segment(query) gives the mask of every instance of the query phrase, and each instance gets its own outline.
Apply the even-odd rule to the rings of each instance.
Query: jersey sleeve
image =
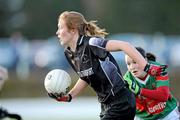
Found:
[[[107,57],[108,53],[108,50],[107,52],[105,48],[107,43],[107,42],[108,41],[102,38],[92,37],[91,39],[90,37],[89,44],[90,48],[94,55],[100,59],[105,59]]]
[[[169,90],[169,76],[167,70],[167,69],[163,72],[164,73],[160,75],[155,77],[156,87],[156,89],[152,90],[144,88],[141,89],[141,95],[149,98],[163,102],[167,101],[171,96]],[[161,65],[161,64],[157,62],[153,62],[156,63],[154,64]]]
[[[169,77],[167,73],[165,75],[157,76],[156,79],[156,86],[157,88],[163,86],[168,86],[169,88]]]
[[[167,67],[163,74],[160,75],[155,77],[156,81],[156,86],[157,88],[163,86],[168,86],[169,88],[169,80],[168,69]],[[151,61],[149,62],[157,65],[162,65],[160,63]]]
[[[171,99],[171,93],[170,95],[169,87],[165,86],[161,86],[161,87],[156,88],[158,89],[152,90],[144,88],[141,89],[140,95],[151,99],[156,100],[163,102],[166,102],[170,97]]]

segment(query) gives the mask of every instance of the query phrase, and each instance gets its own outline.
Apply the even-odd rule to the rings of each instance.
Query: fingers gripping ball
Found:
[[[71,94],[64,95],[60,94],[58,95],[50,93],[48,93],[48,96],[60,102],[71,102],[72,98]]]
[[[44,84],[45,88],[48,93],[57,94],[63,94],[63,95],[67,94],[67,93],[69,90],[70,84],[71,86],[71,78],[69,74],[65,71],[60,69],[55,69],[47,73],[46,78],[45,76]]]

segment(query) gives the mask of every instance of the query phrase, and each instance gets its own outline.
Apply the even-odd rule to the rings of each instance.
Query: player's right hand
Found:
[[[72,98],[71,94],[64,95],[62,94],[58,94],[48,93],[48,96],[60,102],[71,102]]]

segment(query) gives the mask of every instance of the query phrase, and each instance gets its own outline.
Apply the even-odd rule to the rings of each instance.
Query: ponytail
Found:
[[[155,63],[156,59],[156,56],[154,54],[150,53],[146,53],[146,57],[148,61],[154,61]]]
[[[85,35],[90,36],[103,37],[103,38],[107,35],[109,34],[104,30],[106,29],[100,29],[102,28],[98,27],[96,23],[98,21],[90,21],[86,23],[85,22],[84,31]]]
[[[156,59],[156,56],[154,54],[150,53],[146,53],[144,49],[140,47],[136,47],[137,51],[145,58],[147,58],[148,61],[154,61],[155,63]]]
[[[78,29],[79,34],[81,35],[98,37],[103,37],[103,38],[107,35],[109,34],[104,30],[106,29],[102,29],[96,25],[96,22],[98,21],[91,21],[87,22],[83,15],[81,13],[73,11],[67,12],[69,11],[66,11],[61,14],[60,15],[58,21],[60,20],[64,20],[69,30],[70,29],[74,29],[74,28]]]

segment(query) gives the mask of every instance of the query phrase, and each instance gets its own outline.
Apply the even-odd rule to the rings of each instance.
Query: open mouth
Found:
[[[132,71],[132,73],[137,73],[137,71]]]
[[[136,71],[132,71],[132,74],[136,75],[138,71],[134,70]]]

